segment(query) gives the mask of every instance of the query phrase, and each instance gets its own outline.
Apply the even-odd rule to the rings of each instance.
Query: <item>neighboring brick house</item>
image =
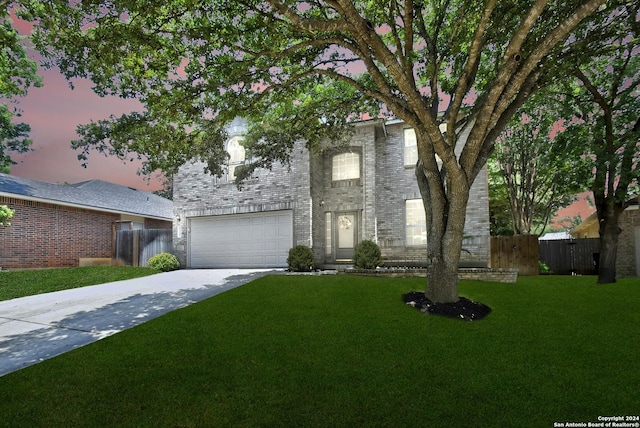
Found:
[[[347,146],[327,149],[319,153],[310,153],[301,142],[294,147],[290,166],[275,164],[272,170],[260,170],[239,190],[233,182],[233,169],[244,160],[244,151],[240,143],[246,124],[237,118],[230,126],[227,147],[230,157],[227,175],[219,178],[206,174],[202,163],[196,162],[184,165],[174,177],[174,250],[184,266],[196,268],[205,267],[284,267],[289,248],[299,244],[312,247],[317,263],[325,266],[352,262],[354,247],[364,239],[375,240],[380,246],[387,265],[420,265],[426,261],[426,232],[424,211],[414,172],[417,154],[413,130],[400,121],[371,120],[355,123],[355,133]],[[487,267],[490,257],[487,171],[483,168],[472,187],[468,205],[461,266]]]
[[[619,220],[619,225],[622,231],[618,239],[618,245],[616,261],[616,277],[631,277],[640,276],[640,206],[639,201],[640,197],[635,197],[629,201],[630,204],[622,213]],[[597,217],[595,212],[569,233],[576,238],[599,238],[599,226]]]
[[[10,227],[0,227],[0,267],[5,269],[20,268],[65,267],[78,266],[81,258],[112,258],[112,242],[115,231],[124,228],[155,229],[172,227],[173,205],[171,201],[150,193],[98,180],[92,180],[74,184],[60,185],[22,178],[0,173],[0,205],[6,205],[15,211]]]

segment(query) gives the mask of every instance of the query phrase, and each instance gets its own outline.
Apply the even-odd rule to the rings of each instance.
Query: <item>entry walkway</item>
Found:
[[[169,312],[237,287],[269,272],[271,270],[217,269],[213,270],[181,270],[153,275],[145,277],[37,295],[0,302],[0,376],[37,363],[135,326]]]

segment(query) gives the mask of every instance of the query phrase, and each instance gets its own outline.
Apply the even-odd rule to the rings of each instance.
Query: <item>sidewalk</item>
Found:
[[[0,376],[40,362],[135,326],[164,314],[239,286],[272,271],[266,270],[232,269],[210,270],[180,270],[139,278],[9,300],[0,302]]]

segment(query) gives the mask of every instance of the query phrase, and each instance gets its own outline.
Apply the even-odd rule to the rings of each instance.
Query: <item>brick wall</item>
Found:
[[[516,283],[519,271],[511,269],[470,268],[460,268],[458,272],[458,276],[460,280],[467,280],[504,283]],[[385,268],[381,269],[373,269],[369,270],[361,269],[346,269],[345,273],[364,276],[404,278],[411,277],[427,277],[427,269],[417,268],[403,269],[405,268]]]
[[[6,205],[16,211],[9,227],[0,228],[0,267],[7,269],[16,268],[69,267],[79,266],[79,258],[111,258],[111,227],[113,222],[119,220],[119,215],[100,212],[77,208],[66,207],[50,204],[4,197],[0,197],[0,205]]]
[[[387,125],[387,137],[376,140],[376,173],[375,190],[378,239],[384,258],[391,264],[406,264],[411,265],[425,263],[425,248],[405,246],[405,201],[409,199],[420,199],[421,197],[415,176],[415,167],[404,165],[404,124]],[[464,232],[463,251],[461,255],[461,266],[487,266],[490,258],[490,244],[487,171],[484,167],[471,187]]]
[[[144,224],[144,228],[147,229],[171,229],[172,227],[172,222],[170,221],[155,219],[145,218]]]
[[[620,218],[619,224],[622,231],[619,236],[617,257],[616,262],[616,277],[636,277],[636,255],[635,240],[636,228],[640,227],[640,209],[631,210],[627,209],[622,214]]]

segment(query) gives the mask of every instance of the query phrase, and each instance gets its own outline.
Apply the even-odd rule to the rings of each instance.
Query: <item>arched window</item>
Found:
[[[360,179],[360,154],[348,152],[335,155],[332,160],[332,181],[348,180],[353,179]]]
[[[243,164],[245,160],[245,150],[241,143],[242,137],[237,136],[228,141],[227,147],[227,151],[229,155],[229,159],[228,164],[229,164],[228,171],[229,181],[234,180],[235,178],[235,168],[238,166]]]

